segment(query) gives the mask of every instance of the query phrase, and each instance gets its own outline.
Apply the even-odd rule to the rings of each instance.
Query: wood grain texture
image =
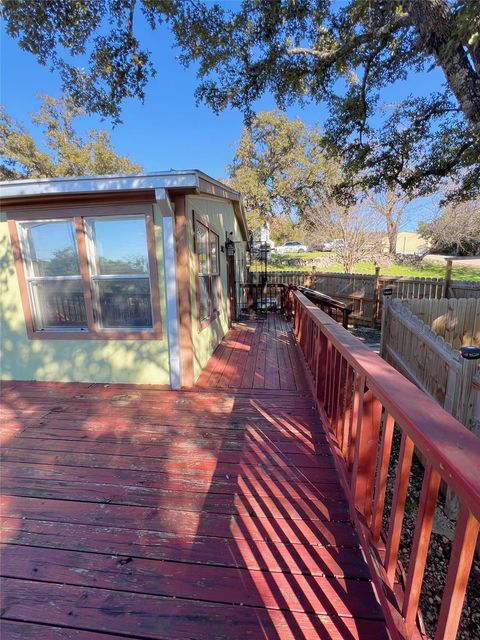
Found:
[[[178,392],[146,386],[11,382],[3,386],[2,411],[1,521],[2,533],[2,639],[72,640],[107,640],[116,638],[221,640],[226,639],[316,640],[320,638],[377,639],[388,637],[357,535],[350,524],[348,508],[326,437],[307,388],[289,328],[277,318],[260,325],[236,326],[224,339],[204,371],[197,386]]]

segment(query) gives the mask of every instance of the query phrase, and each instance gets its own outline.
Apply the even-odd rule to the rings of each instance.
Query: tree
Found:
[[[283,244],[288,241],[303,241],[303,236],[301,227],[297,221],[297,223],[293,222],[289,216],[281,216],[274,219],[271,225],[270,236],[277,246]]]
[[[396,254],[397,238],[406,208],[410,201],[407,195],[398,190],[391,190],[377,194],[371,194],[368,199],[369,205],[373,211],[375,211],[381,216],[384,221],[386,226],[389,246],[389,253],[392,255]]]
[[[356,265],[363,260],[369,260],[375,262],[382,252],[383,238],[381,231],[381,216],[362,202],[356,204],[352,206],[346,206],[328,201],[319,201],[308,209],[303,221],[304,229],[309,236],[320,243],[326,239],[333,239],[337,242],[335,250],[345,273],[352,273]]]
[[[421,222],[418,231],[425,239],[430,241],[434,250],[444,253],[460,255],[476,254],[480,252],[480,200],[449,205],[429,223]]]
[[[326,0],[243,0],[238,8],[194,0],[67,0],[59,2],[4,0],[2,11],[8,33],[41,62],[60,70],[64,85],[77,105],[119,120],[122,100],[134,96],[144,98],[146,83],[156,72],[150,56],[135,34],[138,22],[145,19],[153,30],[165,21],[173,32],[184,64],[196,63],[200,82],[196,95],[218,112],[232,105],[250,116],[257,99],[271,91],[281,108],[297,101],[327,102],[331,115],[327,130],[331,146],[340,149],[350,181],[361,178],[363,186],[432,192],[446,176],[459,181],[458,197],[471,197],[480,190],[480,14],[477,0],[349,0],[342,6]],[[445,77],[445,89],[380,107],[381,90],[407,78],[411,70],[426,70],[436,66]]]
[[[3,160],[0,164],[0,179],[41,178],[81,175],[102,175],[116,173],[138,173],[142,169],[141,165],[133,163],[125,156],[118,156],[113,149],[108,132],[91,129],[83,136],[76,134],[73,126],[74,120],[83,115],[82,110],[72,104],[71,100],[64,98],[59,99],[43,96],[41,109],[32,116],[32,123],[41,127],[44,138],[44,151],[39,147],[32,136],[22,124],[15,122],[2,111],[0,115],[0,141]]]
[[[230,173],[230,184],[243,194],[249,227],[254,230],[266,222],[272,223],[274,216],[292,220],[291,215],[299,218],[312,202],[316,191],[324,190],[332,183],[333,175],[339,166],[324,153],[320,134],[316,129],[310,128],[299,119],[292,120],[278,111],[260,113],[244,131],[232,163],[228,169]]]

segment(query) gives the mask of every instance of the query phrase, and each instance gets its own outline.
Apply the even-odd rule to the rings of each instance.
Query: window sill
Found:
[[[215,320],[220,317],[220,313],[221,312],[217,311],[209,317],[198,321],[198,330],[199,334],[201,332],[207,327]]]
[[[73,331],[28,331],[28,337],[32,340],[75,340],[79,341],[84,340],[160,340],[164,337],[162,331],[134,330],[127,330],[119,331],[115,330],[95,331]]]

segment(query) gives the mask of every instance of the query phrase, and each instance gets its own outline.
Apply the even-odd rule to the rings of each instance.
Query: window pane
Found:
[[[201,276],[198,278],[199,286],[199,314],[200,320],[203,320],[209,318],[211,314],[210,310],[211,300],[211,289],[210,291],[211,283],[210,276]]]
[[[37,277],[48,276],[80,275],[80,271],[74,225],[72,221],[57,221],[53,222],[29,222],[21,225],[25,231],[28,255],[26,261],[30,266],[28,275]]]
[[[30,283],[34,305],[35,326],[37,330],[64,327],[87,327],[86,311],[81,280],[65,280],[63,281],[34,281]]]
[[[99,322],[102,328],[153,328],[149,280],[144,278],[124,280],[120,279],[110,280],[96,280],[95,285],[98,301]]]
[[[145,216],[138,216],[126,218],[91,218],[87,219],[91,232],[95,255],[96,274],[101,275],[148,274],[148,259]]]
[[[216,234],[211,232],[210,235],[211,257],[211,273],[215,274],[219,274],[219,250],[218,252],[219,244],[219,240]]]
[[[208,229],[203,225],[197,222],[195,228],[195,246],[198,259],[198,272],[201,274],[209,274],[208,261]]]

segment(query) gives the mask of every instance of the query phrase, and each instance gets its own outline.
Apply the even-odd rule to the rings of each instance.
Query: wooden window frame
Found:
[[[159,280],[155,244],[155,233],[152,207],[151,203],[145,203],[122,205],[89,205],[53,209],[31,208],[8,215],[8,224],[28,338],[34,340],[157,340],[163,337],[160,308]],[[91,258],[87,249],[86,232],[84,218],[96,218],[104,216],[120,218],[134,215],[143,216],[146,224],[146,231],[152,317],[152,329],[117,328],[102,329],[97,326],[94,311],[94,303],[92,289],[92,277]],[[36,330],[30,296],[27,283],[26,269],[19,232],[17,225],[23,222],[56,220],[57,219],[69,219],[73,221],[75,228],[84,298],[86,307],[87,329],[43,330]]]
[[[222,288],[220,256],[221,251],[220,244],[220,235],[216,229],[211,225],[210,221],[203,216],[199,215],[192,211],[193,231],[193,238],[195,269],[196,298],[198,331],[202,331],[221,315],[222,303]],[[208,235],[207,248],[208,246],[208,257],[209,273],[200,275],[199,262],[197,248],[197,238],[196,229],[198,223],[207,229]],[[210,284],[210,315],[205,318],[200,318],[200,278],[209,276]],[[215,274],[211,272],[211,239],[213,235],[216,239],[218,244],[217,262],[218,260],[218,270]],[[213,302],[214,278],[217,278],[216,294],[217,308],[214,308]]]

